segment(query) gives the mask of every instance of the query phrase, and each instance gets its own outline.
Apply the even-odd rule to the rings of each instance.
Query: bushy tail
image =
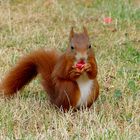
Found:
[[[10,96],[11,95],[12,95],[22,88],[27,84],[35,77],[36,77],[38,73],[41,73],[42,77],[48,77],[50,80],[50,76],[52,72],[58,58],[57,52],[56,54],[55,51],[49,51],[41,50],[37,50],[26,56],[22,58],[21,59],[17,64],[6,76],[3,80],[1,84],[0,85],[0,91],[3,91],[4,95]]]

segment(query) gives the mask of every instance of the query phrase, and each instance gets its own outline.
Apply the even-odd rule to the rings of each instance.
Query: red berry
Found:
[[[76,64],[76,68],[80,69],[80,70],[84,67],[85,63],[83,60],[81,60]]]

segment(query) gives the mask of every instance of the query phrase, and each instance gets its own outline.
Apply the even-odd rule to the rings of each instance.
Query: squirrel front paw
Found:
[[[89,72],[93,71],[92,70],[91,64],[90,63],[86,63],[84,67],[84,71]]]
[[[89,63],[85,64],[84,70],[87,74],[90,79],[92,79],[96,78],[97,72],[97,68],[95,67],[94,69],[94,65],[93,65]]]
[[[72,66],[72,68],[70,72],[69,71],[70,79],[74,79],[74,80],[80,77],[80,75],[84,72],[84,68],[80,69],[75,66]]]

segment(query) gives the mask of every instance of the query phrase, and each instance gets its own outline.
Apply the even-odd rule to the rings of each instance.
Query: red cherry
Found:
[[[81,70],[84,66],[84,64],[78,64],[77,62],[76,67],[77,68]]]
[[[81,60],[76,64],[76,68],[80,69],[80,70],[84,67],[85,63],[83,60]]]

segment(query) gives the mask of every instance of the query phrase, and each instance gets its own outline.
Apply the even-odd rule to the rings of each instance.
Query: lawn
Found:
[[[98,65],[98,78],[100,86],[100,95],[98,99],[90,109],[86,109],[75,112],[70,111],[66,113],[61,112],[52,106],[48,100],[46,95],[40,83],[40,77],[35,79],[12,99],[8,100],[1,98],[0,101],[0,139],[3,140],[54,140],[134,140],[140,140],[140,1],[138,0],[81,0],[0,0],[0,80],[2,80],[7,72],[14,66],[20,57],[38,48],[55,48],[64,52],[68,45],[69,33],[71,27],[73,26],[77,32],[81,32],[83,24],[88,28],[91,43],[94,48]],[[108,24],[102,20],[107,17],[112,17],[112,22]]]

